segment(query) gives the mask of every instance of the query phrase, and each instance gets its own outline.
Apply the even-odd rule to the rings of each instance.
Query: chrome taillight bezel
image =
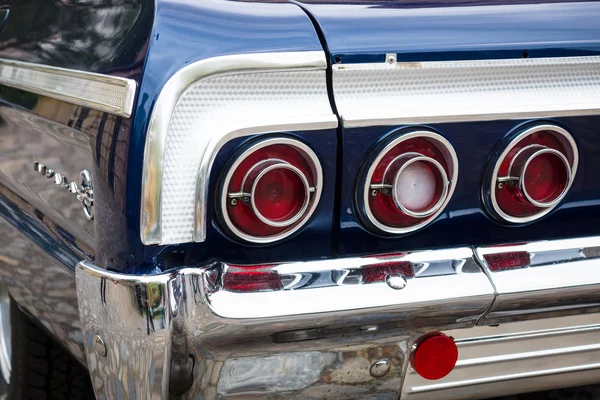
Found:
[[[490,176],[484,183],[482,190],[483,201],[488,211],[499,221],[514,224],[523,224],[535,221],[547,215],[562,201],[567,194],[575,178],[578,166],[579,156],[577,145],[573,137],[566,129],[554,124],[540,124],[523,129],[506,144],[500,154],[493,160],[494,166]],[[524,185],[523,175],[527,166],[522,168],[518,181],[519,189],[532,206],[539,208],[539,212],[528,216],[514,216],[504,211],[499,204],[496,193],[497,185],[505,185],[503,177],[499,177],[499,169],[509,154],[524,138],[539,132],[550,132],[554,138],[560,142],[566,153],[538,144],[539,149],[534,154],[541,152],[550,152],[558,156],[563,162],[567,162],[570,167],[567,174],[568,181],[560,195],[551,201],[546,203],[535,201],[528,193]],[[512,170],[514,162],[520,152],[535,145],[528,145],[518,151],[513,157],[508,170]]]
[[[235,160],[228,166],[221,183],[220,198],[217,202],[219,215],[224,223],[225,230],[235,239],[254,244],[268,244],[282,240],[290,236],[306,225],[308,221],[314,213],[319,203],[323,188],[323,173],[322,166],[316,153],[308,146],[299,140],[287,137],[271,137],[254,143],[240,154],[235,156]],[[307,194],[309,198],[298,214],[283,223],[277,223],[273,221],[265,221],[265,217],[258,211],[252,195],[248,201],[256,216],[262,222],[273,227],[289,228],[279,233],[267,236],[258,236],[247,233],[238,228],[229,216],[227,209],[229,203],[232,199],[232,194],[228,190],[232,176],[236,170],[245,159],[256,151],[272,145],[283,145],[291,147],[303,156],[310,166],[315,179],[314,185],[308,188]],[[308,186],[306,176],[293,165],[282,160],[272,159],[271,160],[280,162],[272,165],[288,169],[299,175],[305,186]],[[252,185],[252,192],[260,179],[259,175]]]
[[[392,132],[389,139],[379,145],[371,151],[362,169],[363,173],[359,175],[356,190],[356,204],[363,223],[372,233],[387,235],[399,235],[409,233],[421,229],[435,220],[443,211],[452,197],[457,184],[459,167],[457,154],[452,145],[446,138],[436,132],[424,129],[412,130],[405,130]],[[400,143],[415,138],[423,138],[432,144],[440,151],[449,170],[448,174],[444,173],[444,181],[443,196],[431,212],[421,213],[410,213],[406,214],[423,219],[418,223],[408,227],[395,227],[386,225],[376,218],[369,204],[369,197],[374,189],[372,181],[375,170],[382,159]],[[420,158],[430,158],[419,154]],[[432,159],[426,161],[434,161],[436,165],[440,164]]]

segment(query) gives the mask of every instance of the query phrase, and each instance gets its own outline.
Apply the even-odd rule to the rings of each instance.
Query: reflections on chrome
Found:
[[[600,314],[587,314],[581,315],[519,322],[495,326],[447,331],[443,333],[455,338],[460,357],[453,371],[445,377],[437,381],[429,381],[421,377],[409,366],[403,384],[402,399],[419,400],[453,398],[467,398],[473,394],[492,393],[496,396],[535,391],[568,386],[596,383],[600,366],[598,359],[600,352],[598,337],[600,330]]]
[[[476,248],[476,256],[487,272],[496,289],[497,297],[492,307],[479,324],[493,324],[510,321],[572,314],[586,312],[600,311],[600,270],[597,265],[600,254],[600,237],[570,239]]]
[[[473,260],[471,248],[445,250],[262,266],[233,266],[218,262],[150,276],[131,276],[109,272],[85,262],[79,264],[76,271],[78,298],[88,363],[97,396],[115,397],[118,393],[141,398],[166,398],[169,394],[186,392],[208,398],[248,394],[287,398],[291,396],[323,398],[333,391],[337,397],[361,397],[368,394],[398,397],[409,339],[421,330],[475,326],[476,321],[492,304],[493,290],[486,276]],[[368,369],[379,359],[390,360],[390,372],[378,379],[373,379]],[[391,273],[403,275],[408,282],[400,291],[389,287],[384,278]],[[104,358],[94,353],[94,335],[99,335],[106,345],[108,354]],[[266,286],[252,286],[258,282],[247,276],[259,276]]]

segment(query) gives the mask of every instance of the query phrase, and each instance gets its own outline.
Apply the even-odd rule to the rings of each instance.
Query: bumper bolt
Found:
[[[405,277],[402,275],[394,274],[390,274],[386,276],[386,283],[392,288],[398,290],[402,289],[407,285],[407,281]]]
[[[381,359],[383,360],[379,360],[372,364],[370,371],[371,376],[378,378],[385,376],[389,371],[390,369],[390,364],[388,360],[386,359]]]
[[[96,335],[94,339],[94,349],[98,356],[103,357],[107,356],[107,349],[105,344],[102,338],[98,335]]]

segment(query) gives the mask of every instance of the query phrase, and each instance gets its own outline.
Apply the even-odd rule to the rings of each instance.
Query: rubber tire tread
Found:
[[[9,387],[9,400],[79,400],[95,399],[88,371],[58,344],[41,328],[25,314],[21,311],[13,300],[11,304],[12,346],[12,362],[11,381]]]

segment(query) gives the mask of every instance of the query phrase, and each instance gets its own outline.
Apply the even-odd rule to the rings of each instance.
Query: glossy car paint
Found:
[[[262,262],[332,256],[338,254],[360,254],[379,249],[398,250],[467,243],[475,236],[483,244],[497,239],[559,234],[537,224],[520,228],[500,227],[486,217],[476,199],[475,184],[463,187],[461,182],[478,180],[485,166],[486,152],[482,152],[470,176],[461,175],[456,193],[446,212],[431,226],[415,234],[397,239],[384,239],[366,232],[357,221],[352,200],[354,175],[369,148],[386,133],[398,127],[382,127],[343,132],[343,163],[340,183],[331,176],[328,189],[341,188],[338,216],[332,220],[329,214],[334,208],[332,191],[323,197],[323,205],[309,226],[296,237],[274,245],[259,247],[240,244],[223,235],[213,218],[207,242],[165,247],[142,245],[139,239],[140,184],[143,152],[148,118],[160,90],[169,77],[190,62],[226,54],[280,51],[318,50],[322,48],[311,21],[297,5],[236,2],[213,0],[208,2],[162,1],[158,3],[151,36],[147,30],[152,23],[148,4],[73,9],[50,12],[56,31],[65,31],[64,37],[89,37],[96,41],[101,27],[128,38],[120,46],[107,35],[104,43],[113,55],[106,60],[95,51],[73,48],[70,53],[56,41],[40,48],[54,50],[44,52],[29,43],[43,36],[45,32],[30,33],[28,45],[23,39],[17,47],[4,49],[7,58],[12,50],[21,60],[46,62],[51,65],[117,74],[139,79],[146,49],[148,54],[134,119],[126,120],[105,115],[89,115],[89,110],[74,107],[72,117],[66,118],[55,111],[46,117],[64,125],[72,125],[92,137],[89,152],[78,150],[83,158],[92,156],[98,204],[109,204],[97,208],[96,227],[97,240],[87,241],[88,256],[96,256],[98,264],[117,270],[141,273],[171,265],[201,261],[209,257],[222,257],[231,262]],[[598,26],[592,16],[600,9],[599,3],[539,4],[505,4],[489,6],[490,2],[462,2],[466,7],[451,7],[433,2],[370,2],[366,4],[334,4],[319,1],[303,5],[316,19],[325,37],[333,62],[378,62],[387,52],[398,52],[401,60],[437,60],[483,58],[522,57],[598,54]],[[490,151],[498,140],[520,122],[493,122],[462,126],[469,131],[486,131],[486,149]],[[333,168],[334,139],[320,142],[300,133]],[[459,153],[469,153],[470,139],[435,126],[451,140]],[[235,142],[220,153],[211,181],[217,184],[218,172],[235,150]],[[106,8],[122,16],[137,16],[129,29],[114,22],[119,19],[106,17]],[[18,30],[9,19],[0,39],[16,35]],[[64,22],[70,16],[89,23],[72,28]],[[464,223],[471,223],[473,218],[477,221],[472,234],[459,228]],[[32,111],[38,96],[26,94]],[[562,207],[576,216],[582,215],[565,203]],[[80,241],[83,237],[83,230],[70,233]],[[22,9],[11,5],[11,18]],[[566,237],[576,231],[560,230]],[[297,244],[306,241],[306,247],[299,248]],[[142,41],[144,28],[148,38]],[[215,210],[210,204],[209,215]],[[20,94],[18,90],[4,89]]]
[[[322,48],[312,23],[303,10],[292,4],[270,4],[209,0],[200,2],[184,1],[162,1],[158,3],[154,29],[143,80],[140,89],[130,151],[130,165],[128,182],[141,182],[143,154],[148,121],[154,102],[167,80],[177,71],[191,62],[228,54],[271,52],[314,51]],[[134,187],[130,185],[128,195],[128,218],[130,249],[139,267],[132,263],[132,268],[142,270],[155,267],[164,268],[163,263],[181,265],[184,258],[178,255],[184,250],[186,260],[201,260],[209,257],[220,256],[246,262],[267,262],[271,260],[298,259],[331,255],[332,244],[330,238],[333,196],[333,185],[324,193],[320,202],[323,206],[297,238],[266,247],[248,246],[230,240],[219,232],[217,225],[212,222],[207,233],[208,242],[165,247],[161,246],[142,246],[139,233],[141,185]],[[329,131],[319,135],[311,133],[302,136],[307,138],[311,135],[311,144],[329,171],[335,171],[335,162],[330,150],[335,147],[335,132]],[[228,146],[218,156],[217,162],[220,166],[235,152],[235,146]],[[211,181],[214,188],[220,168],[216,166]],[[215,208],[211,204],[208,208],[210,216]]]
[[[45,216],[44,220],[61,228],[53,233],[56,241],[66,246],[82,250],[86,258],[94,258],[103,265],[123,259],[127,260],[125,205],[129,139],[133,120],[116,116],[16,89],[3,86],[0,90],[0,114],[4,122],[0,128],[0,136],[2,143],[0,183],[32,205],[35,212]],[[133,79],[140,82],[153,20],[154,4],[150,1],[122,3],[109,1],[98,3],[18,1],[4,3],[10,10],[10,15],[0,33],[0,57],[3,58],[83,71],[111,74]],[[96,222],[86,220],[75,197],[32,171],[35,159],[74,181],[84,168],[94,176],[94,194],[96,198]],[[75,262],[66,267],[74,269]]]
[[[398,62],[577,56],[600,54],[600,27],[594,16],[600,14],[600,3],[496,4],[509,2],[468,1],[466,7],[446,7],[435,2],[425,2],[426,8],[419,8],[424,2],[372,2],[365,4],[343,4],[318,1],[303,5],[316,21],[325,38],[332,63],[383,63],[387,53],[397,53]],[[537,121],[500,121],[436,124],[429,127],[450,140],[457,152],[459,161],[458,185],[453,197],[443,213],[429,226],[415,233],[390,238],[372,234],[365,230],[357,215],[354,196],[360,165],[375,145],[392,131],[416,128],[408,126],[390,126],[343,129],[343,158],[341,170],[341,193],[339,254],[365,254],[370,252],[421,249],[462,244],[495,243],[575,236],[598,233],[595,223],[600,218],[597,194],[600,188],[589,174],[599,166],[597,136],[598,117],[559,118],[554,122],[567,128],[573,135],[579,147],[581,164],[573,186],[560,206],[543,220],[524,226],[506,226],[493,221],[483,209],[480,197],[483,174],[489,159],[502,139],[521,125]]]
[[[414,1],[400,2],[379,1],[355,4],[322,1],[303,5],[316,19],[325,37],[332,61],[337,63],[382,62],[386,53],[398,53],[398,61],[466,60],[500,58],[581,56],[600,54],[600,28],[595,17],[600,11],[600,2],[576,2],[533,4],[503,4],[511,1],[479,1],[442,3]]]
[[[95,259],[105,265],[110,260],[127,259],[125,210],[127,158],[132,119],[127,119],[2,85],[0,93],[0,214],[3,219],[0,229],[4,242],[0,252],[2,277],[13,297],[23,309],[32,315],[79,359],[83,359],[83,341],[79,327],[73,267],[82,259]],[[87,3],[70,1],[42,2],[28,0],[0,3],[0,7],[9,7],[10,13],[0,33],[0,58],[36,63],[62,68],[118,75],[140,81],[155,7],[151,1]],[[34,171],[33,161],[39,161],[72,180],[76,180],[81,170],[88,169],[94,177],[95,221],[87,220],[75,196]]]
[[[468,244],[488,244],[582,236],[597,234],[600,217],[600,200],[596,197],[600,190],[600,186],[592,171],[600,167],[600,145],[597,140],[600,117],[573,117],[552,120],[528,121],[500,121],[438,124],[427,127],[441,134],[449,140],[456,150],[459,162],[459,175],[456,190],[444,212],[425,228],[411,234],[393,237],[382,237],[368,232],[360,222],[354,204],[355,179],[361,167],[354,160],[366,158],[371,148],[366,148],[364,142],[374,143],[397,131],[397,127],[358,128],[344,130],[344,159],[342,191],[340,254],[353,254],[410,249],[421,249]],[[493,221],[483,209],[481,199],[481,187],[486,166],[504,137],[515,133],[525,124],[537,124],[544,122],[552,122],[567,129],[575,138],[580,153],[580,164],[573,185],[563,201],[552,213],[540,220],[520,226],[510,226]],[[399,127],[411,129],[415,127]]]
[[[152,25],[154,10],[154,2],[149,0],[139,0],[127,2],[112,0],[106,0],[93,2],[68,0],[62,1],[6,0],[0,3],[0,7],[10,8],[10,14],[0,34],[0,58],[23,61],[92,72],[106,73],[130,77],[140,77]]]
[[[95,259],[95,264],[125,273],[143,273],[197,263],[216,256],[230,262],[250,263],[323,258],[337,255],[504,242],[597,234],[599,205],[596,172],[600,159],[600,148],[597,138],[598,117],[561,118],[553,121],[571,131],[579,145],[581,161],[574,185],[561,206],[544,220],[522,227],[504,227],[490,220],[480,207],[479,184],[486,165],[498,142],[521,124],[532,121],[504,121],[431,125],[452,142],[459,156],[461,173],[456,193],[444,213],[432,225],[412,235],[394,239],[383,238],[364,231],[357,219],[353,204],[355,177],[369,149],[397,127],[358,128],[339,132],[340,142],[332,132],[289,132],[308,142],[321,158],[327,173],[321,207],[307,228],[282,244],[260,247],[242,245],[224,236],[216,222],[211,224],[207,242],[165,247],[142,245],[139,239],[141,170],[148,119],[161,88],[173,73],[191,62],[225,54],[285,51],[309,51],[322,49],[317,33],[306,14],[297,5],[247,2],[174,0],[164,1],[126,4],[106,2],[101,4],[47,3],[36,12],[39,2],[7,2],[12,11],[0,38],[0,57],[136,78],[140,86],[135,117],[126,119],[4,87],[0,95],[0,147],[0,214],[8,223],[1,226],[7,248],[2,251],[2,279],[10,283],[12,295],[80,358],[82,341],[75,307],[72,268],[79,259]],[[382,62],[384,53],[397,52],[406,61],[582,55],[599,54],[598,3],[544,4],[517,4],[489,6],[490,1],[462,1],[473,6],[446,8],[447,4],[411,0],[407,2],[371,2],[366,5],[330,4],[320,1],[308,7],[322,28],[333,62]],[[82,221],[78,203],[71,198],[54,198],[52,184],[35,174],[31,166],[33,155],[54,160],[46,163],[75,177],[82,168],[92,169],[97,205],[95,222]],[[218,156],[211,180],[217,188],[220,171],[245,139],[229,143]],[[45,251],[28,249],[32,241]],[[335,159],[340,143],[343,157]],[[211,203],[208,217],[214,217]]]

